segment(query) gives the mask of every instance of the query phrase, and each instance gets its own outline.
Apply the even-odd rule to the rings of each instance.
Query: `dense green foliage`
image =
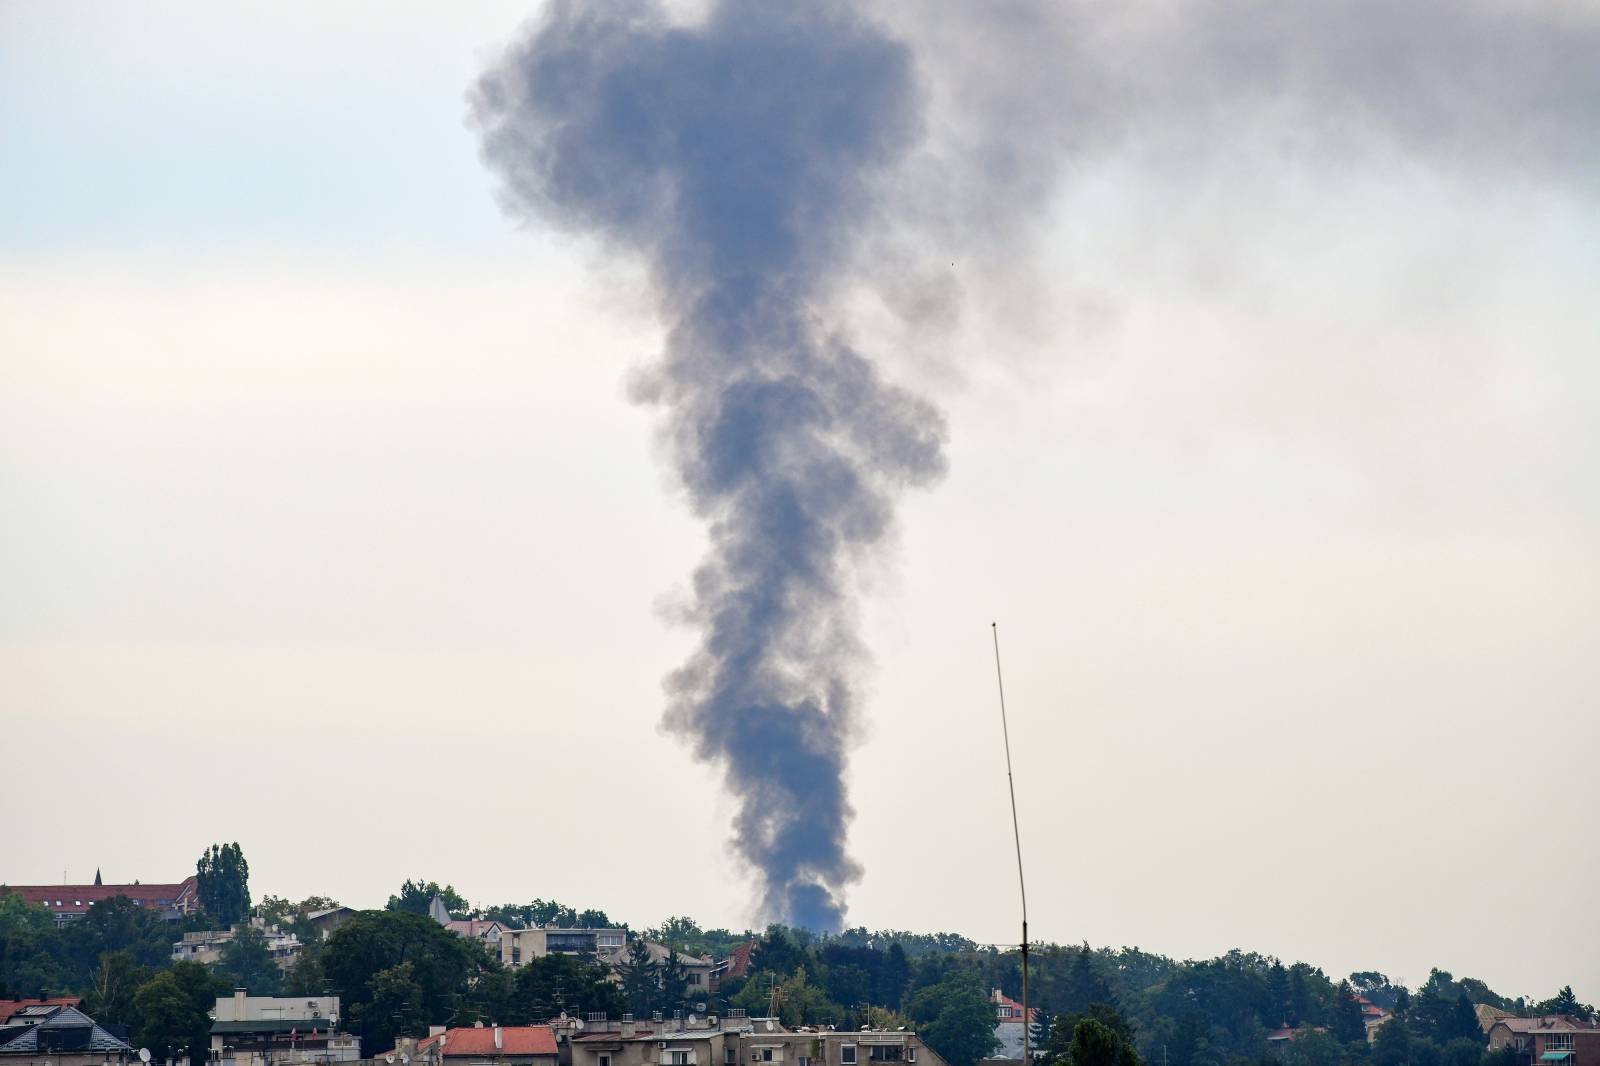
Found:
[[[201,907],[217,928],[224,928],[246,919],[251,913],[251,900],[248,886],[249,866],[237,842],[221,845],[213,844],[208,851],[203,853],[197,863],[198,896]]]

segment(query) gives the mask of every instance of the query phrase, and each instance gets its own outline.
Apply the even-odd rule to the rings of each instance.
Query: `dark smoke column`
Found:
[[[907,49],[842,3],[723,2],[695,26],[673,26],[654,2],[557,2],[530,37],[481,80],[473,101],[488,163],[502,176],[511,209],[593,235],[647,260],[668,330],[666,351],[641,391],[665,409],[671,456],[710,532],[711,553],[695,573],[693,619],[703,637],[692,659],[668,678],[667,728],[692,741],[697,757],[720,765],[739,806],[734,840],[760,878],[762,917],[826,931],[841,927],[845,887],[861,873],[845,849],[851,811],[843,780],[856,711],[853,680],[864,663],[852,592],[853,572],[892,526],[892,495],[901,485],[929,483],[943,473],[943,421],[931,405],[886,383],[828,327],[828,306],[848,280],[857,241],[878,213],[878,182],[920,137],[920,99]]]

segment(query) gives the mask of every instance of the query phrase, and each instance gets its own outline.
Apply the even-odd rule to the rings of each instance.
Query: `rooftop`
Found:
[[[458,1056],[535,1055],[555,1057],[559,1052],[553,1029],[548,1024],[534,1026],[453,1028],[440,1035],[430,1037],[418,1043],[419,1052],[431,1048],[442,1041],[443,1045],[442,1053],[446,1058]],[[496,1034],[500,1037],[500,1046],[496,1047]]]

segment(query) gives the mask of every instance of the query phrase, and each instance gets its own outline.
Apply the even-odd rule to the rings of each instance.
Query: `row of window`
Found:
[[[868,1045],[867,1061],[871,1063],[916,1062],[916,1047],[897,1044]],[[662,1058],[662,1066],[694,1066],[692,1052],[688,1050],[669,1050]],[[841,1044],[839,1048],[841,1066],[859,1066],[858,1046],[854,1044]],[[751,1062],[771,1063],[775,1061],[775,1048],[762,1048],[752,1052]],[[728,1066],[734,1066],[737,1061],[736,1048],[728,1047],[724,1049],[724,1063]],[[813,1059],[808,1056],[797,1056],[796,1066],[813,1066]],[[611,1066],[611,1055],[603,1054],[598,1056],[599,1066]]]

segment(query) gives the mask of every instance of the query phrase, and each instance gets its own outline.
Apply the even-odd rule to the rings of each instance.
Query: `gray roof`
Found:
[[[0,1055],[36,1055],[57,1050],[88,1052],[128,1052],[132,1047],[75,1007],[62,1006],[55,1009],[50,1016],[37,1023],[0,1029]]]

